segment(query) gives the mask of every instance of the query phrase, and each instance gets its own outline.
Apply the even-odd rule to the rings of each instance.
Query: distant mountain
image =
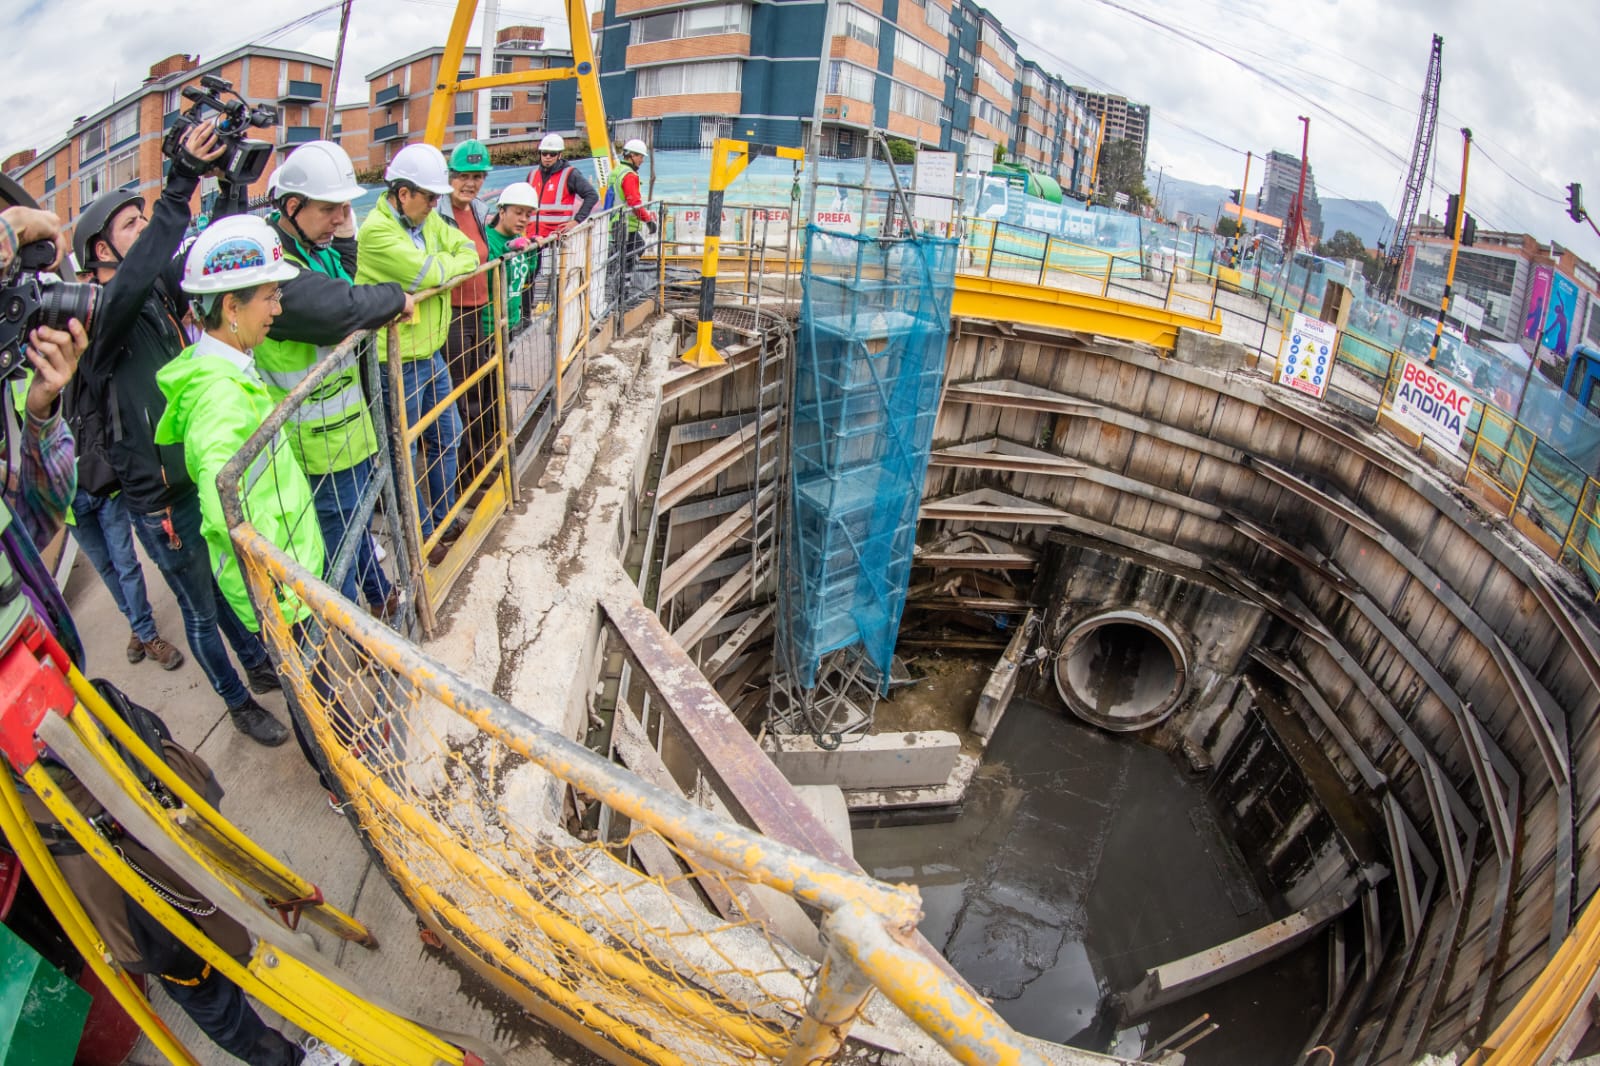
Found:
[[[1382,204],[1368,200],[1322,199],[1323,239],[1331,238],[1338,230],[1347,230],[1359,236],[1368,248],[1374,248],[1380,239],[1387,240],[1393,227],[1393,221]]]
[[[1146,186],[1155,194],[1159,182],[1161,203],[1164,213],[1171,218],[1180,212],[1187,213],[1209,224],[1216,219],[1222,206],[1229,202],[1230,188],[1191,182],[1169,176],[1162,178],[1155,172],[1146,172]],[[1338,230],[1349,230],[1361,238],[1368,247],[1374,247],[1380,238],[1387,238],[1394,223],[1383,206],[1376,201],[1322,198],[1323,239],[1331,238]]]

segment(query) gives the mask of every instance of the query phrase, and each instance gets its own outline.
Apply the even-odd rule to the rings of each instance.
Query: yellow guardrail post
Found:
[[[704,230],[705,235],[696,341],[680,355],[682,360],[698,368],[724,365],[726,360],[713,344],[715,297],[721,238],[721,222],[726,189],[748,166],[753,150],[756,155],[772,154],[780,158],[803,161],[803,149],[771,146],[751,142],[720,138],[714,144]]]
[[[984,277],[992,277],[992,272],[995,256],[995,251],[1000,225],[1000,220],[990,220],[991,236],[985,266]]]
[[[1103,285],[1102,290],[1102,296],[1108,296],[1112,273],[1114,260],[1113,255],[1107,254]]]
[[[841,941],[838,912],[823,921],[822,929],[826,950],[803,1020],[794,1035],[793,1044],[779,1066],[818,1066],[832,1061],[844,1044],[848,1031],[873,991],[873,985],[855,965]],[[865,921],[874,917],[868,912]]]

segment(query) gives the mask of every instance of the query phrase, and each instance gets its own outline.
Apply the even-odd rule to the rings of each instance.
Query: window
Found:
[[[86,205],[107,190],[105,183],[105,172],[103,167],[96,167],[91,170],[85,171],[80,174],[79,205]]]
[[[80,159],[91,157],[105,151],[105,128],[103,124],[97,123],[82,134],[80,141]]]
[[[1012,82],[1004,76],[997,67],[986,59],[979,58],[975,67],[977,75],[998,91],[998,95],[1009,104],[1014,98],[1014,90]]]
[[[528,90],[526,93],[526,103],[533,104],[538,102],[540,98],[540,90]]]
[[[1047,88],[1042,72],[1036,68],[1032,68],[1027,71],[1025,78],[1027,86],[1048,99]]]
[[[929,95],[899,83],[894,83],[891,88],[890,99],[890,108],[892,112],[903,114],[931,124],[938,123],[942,109],[940,101]]]
[[[741,86],[742,62],[735,60],[671,65],[640,70],[636,82],[635,95],[641,97],[738,92]]]
[[[926,20],[930,28],[941,34],[948,36],[951,31],[951,25],[949,13],[937,4],[930,2],[926,7],[924,12]]]
[[[507,126],[500,126],[496,127],[491,127],[490,132],[491,139],[505,138],[511,136],[511,127]]]
[[[44,164],[44,177],[46,181],[53,181],[57,178],[56,165],[57,156],[51,155],[46,160]]]
[[[700,148],[709,149],[714,147],[717,140],[730,138],[732,134],[732,118],[702,118],[700,125]]]
[[[117,189],[130,184],[138,184],[137,147],[114,156],[107,164],[105,186],[109,189]]]
[[[981,28],[980,35],[982,42],[990,46],[997,54],[1003,64],[1010,68],[1015,69],[1017,64],[1015,49],[1002,37],[999,27],[993,23],[985,22]]]
[[[750,28],[750,8],[747,4],[723,3],[651,14],[632,21],[630,44],[644,44],[682,38],[733,33],[748,33]]]
[[[877,17],[859,8],[847,6],[840,9],[840,35],[854,38],[876,49],[879,39],[879,21]]]
[[[873,102],[876,76],[874,72],[844,61],[831,61],[829,69],[828,94],[869,102]]]
[[[135,105],[124,109],[113,116],[110,122],[109,142],[114,145],[122,143],[138,135],[139,127],[139,107]]]
[[[496,55],[494,58],[494,74],[499,75],[513,73],[514,69],[515,57],[508,55]]]
[[[896,36],[895,52],[896,58],[924,73],[936,78],[942,75],[945,66],[944,57],[927,45],[906,33],[902,32]]]
[[[491,112],[506,112],[511,110],[513,105],[513,93],[494,93],[491,95],[490,106]]]
[[[476,75],[477,67],[477,58],[474,56],[464,56],[458,74],[458,80],[470,78]]]
[[[975,117],[990,124],[998,129],[1008,138],[1012,135],[1014,127],[1009,111],[986,99],[979,98],[975,103],[973,113]]]

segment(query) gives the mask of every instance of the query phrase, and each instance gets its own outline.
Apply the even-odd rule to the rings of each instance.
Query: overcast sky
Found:
[[[1411,145],[1432,33],[1444,35],[1442,99],[1434,181],[1452,191],[1459,183],[1463,124],[1474,132],[1468,200],[1482,227],[1514,229],[1571,246],[1600,266],[1600,238],[1565,216],[1566,183],[1584,182],[1590,207],[1600,216],[1600,69],[1593,52],[1600,39],[1600,3],[1544,0],[1166,0],[991,0],[988,6],[1020,41],[1019,51],[1072,81],[1119,93],[1152,106],[1149,164],[1188,180],[1236,187],[1243,178],[1244,151],[1299,150],[1300,114],[1310,115],[1310,157],[1322,195],[1375,200],[1395,213]],[[30,0],[10,25],[13,75],[0,84],[0,156],[59,140],[73,116],[103,107],[143,78],[152,62],[179,50],[213,57],[250,40],[332,56],[338,5],[298,26],[272,32],[325,6],[320,0],[260,0],[237,6],[190,0]],[[366,98],[365,73],[411,51],[443,42],[454,4],[446,0],[356,0],[340,95],[344,103]],[[563,8],[553,0],[509,0],[501,5],[499,24],[542,22],[553,44],[567,40]],[[1443,191],[1434,191],[1435,212],[1442,208]],[[1259,186],[1259,161],[1250,182]]]

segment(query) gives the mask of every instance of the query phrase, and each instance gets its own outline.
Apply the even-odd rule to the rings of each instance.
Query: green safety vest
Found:
[[[508,328],[513,329],[521,323],[523,294],[533,270],[538,262],[538,252],[532,250],[519,254],[506,255],[506,247],[517,235],[503,237],[495,227],[488,227],[485,232],[490,259],[504,257],[502,267],[506,289],[506,307]],[[493,301],[483,309],[483,332],[487,335],[495,330],[493,310]]]
[[[637,173],[627,162],[619,162],[611,171],[607,182],[610,195],[609,204],[623,206],[627,224],[627,231],[629,235],[639,232],[641,223],[631,206],[627,205],[622,185],[623,177]]]
[[[285,425],[285,434],[305,473],[315,476],[351,467],[375,454],[378,441],[360,376],[358,350],[346,353],[339,367],[306,399]],[[281,402],[333,348],[308,343],[268,338],[254,349],[255,364],[275,402]],[[285,241],[285,255],[303,268],[326,277],[353,283],[336,251],[304,249],[296,240]]]

